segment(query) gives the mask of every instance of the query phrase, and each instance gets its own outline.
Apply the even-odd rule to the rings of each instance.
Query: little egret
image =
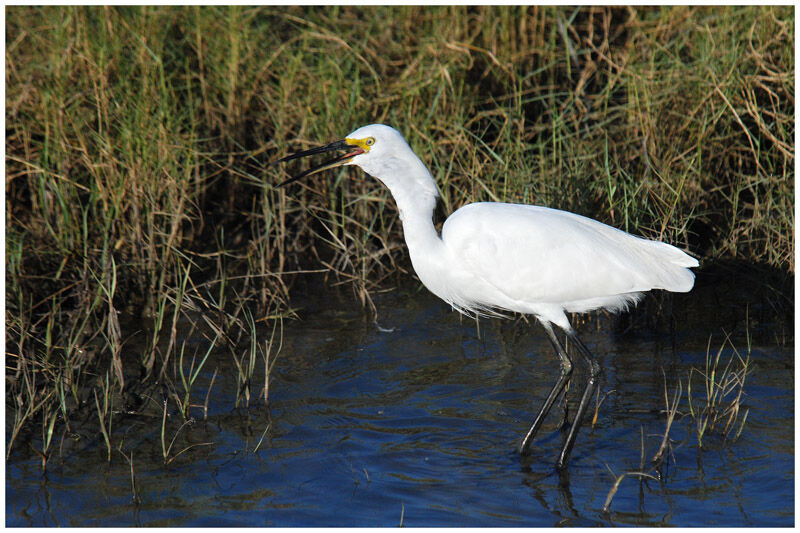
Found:
[[[343,165],[356,165],[386,186],[396,202],[413,268],[422,282],[431,292],[465,315],[501,315],[505,311],[534,315],[542,325],[560,359],[560,374],[519,448],[520,454],[527,454],[531,442],[557,397],[561,394],[572,372],[572,361],[553,329],[554,324],[563,330],[589,368],[589,377],[556,465],[560,470],[566,465],[583,417],[596,387],[600,366],[572,328],[565,313],[605,309],[616,313],[637,302],[647,290],[658,289],[687,293],[694,285],[694,274],[689,268],[698,266],[698,261],[671,245],[634,236],[594,220],[569,212],[533,205],[487,202],[467,204],[456,211],[445,221],[439,236],[432,221],[438,190],[431,174],[398,131],[386,125],[374,124],[359,128],[342,140],[284,157],[273,164],[321,153],[343,150],[344,154],[282,182],[282,186],[321,171]]]

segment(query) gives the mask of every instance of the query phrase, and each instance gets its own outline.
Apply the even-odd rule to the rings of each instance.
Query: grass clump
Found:
[[[649,480],[663,481],[666,477],[664,469],[673,455],[674,440],[670,434],[676,421],[689,420],[687,437],[681,444],[685,444],[690,436],[695,436],[699,451],[709,447],[709,437],[714,434],[726,442],[735,441],[740,436],[746,422],[749,409],[744,406],[744,387],[747,376],[751,371],[749,335],[746,355],[742,357],[727,335],[715,355],[711,349],[711,337],[706,352],[705,369],[689,368],[687,393],[688,412],[679,410],[683,393],[683,384],[680,378],[670,400],[665,375],[664,382],[664,391],[666,422],[659,446],[650,459],[646,461],[644,429],[642,430],[640,462],[637,470],[626,471],[618,475],[611,472],[614,480],[602,508],[603,513],[609,513],[612,502],[623,480],[629,477],[636,477],[643,483]],[[721,366],[721,358],[726,346],[730,346],[727,361]],[[698,375],[701,379],[700,393],[692,386]]]
[[[793,273],[794,11],[789,7],[644,7],[640,8],[498,7],[11,7],[6,11],[6,202],[7,406],[13,412],[8,452],[22,428],[41,419],[45,436],[69,423],[70,413],[82,408],[96,409],[101,420],[113,413],[111,398],[157,377],[171,381],[177,410],[186,413],[192,385],[205,359],[187,364],[178,333],[181,324],[206,331],[209,345],[234,357],[241,374],[241,398],[248,403],[260,352],[267,372],[275,356],[255,344],[254,327],[285,315],[292,274],[304,268],[328,268],[368,306],[370,292],[397,272],[407,270],[397,216],[382,188],[343,169],[287,191],[272,188],[283,177],[266,163],[290,150],[338,138],[364,123],[386,122],[400,129],[438,180],[445,212],[471,201],[486,199],[543,204],[592,216],[626,230],[675,243],[706,259],[735,258],[763,262]],[[136,337],[146,336],[145,349],[129,349]]]
[[[745,408],[742,414],[742,398],[745,381],[750,369],[749,349],[745,358],[731,345],[733,352],[724,367],[720,366],[720,359],[725,345],[723,344],[714,356],[707,350],[705,369],[701,371],[693,368],[688,380],[688,397],[690,413],[695,425],[698,446],[703,447],[706,435],[717,433],[725,439],[730,438],[734,440],[739,437],[746,421],[749,410]],[[700,394],[693,396],[692,385],[696,373],[702,378]]]

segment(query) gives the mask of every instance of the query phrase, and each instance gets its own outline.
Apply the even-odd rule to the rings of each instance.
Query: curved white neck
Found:
[[[374,164],[361,164],[362,169],[386,185],[395,200],[403,225],[404,235],[415,270],[422,277],[421,270],[425,270],[424,263],[429,263],[433,255],[440,251],[442,242],[433,224],[432,219],[438,193],[433,177],[418,157],[410,151],[401,157],[384,157]]]

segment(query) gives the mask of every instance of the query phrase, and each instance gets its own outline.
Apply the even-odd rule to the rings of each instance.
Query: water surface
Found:
[[[558,362],[541,327],[521,320],[468,320],[414,285],[377,297],[378,326],[355,305],[350,295],[314,290],[296,296],[301,319],[285,323],[283,347],[272,373],[268,408],[258,401],[235,409],[236,373],[229,355],[221,354],[196,386],[205,392],[214,368],[218,371],[206,421],[200,409],[193,410],[196,421],[181,430],[175,449],[198,445],[164,466],[158,417],[118,414],[111,431],[116,450],[109,465],[102,440],[93,434],[55,444],[70,451],[50,461],[45,474],[27,442],[18,443],[6,465],[6,524],[10,526],[417,526],[552,526],[556,525],[785,526],[794,525],[794,367],[791,317],[777,317],[763,288],[702,277],[695,292],[667,298],[649,297],[635,313],[616,319],[594,315],[578,324],[578,333],[603,364],[602,401],[595,427],[583,427],[566,471],[560,474],[553,468],[564,436],[558,428],[563,406],[557,403],[526,458],[514,451],[557,376]],[[734,442],[711,436],[700,450],[688,416],[674,422],[672,452],[659,480],[624,479],[607,514],[601,510],[617,474],[639,469],[643,438],[647,459],[655,453],[665,428],[665,382],[671,396],[682,382],[681,412],[688,412],[686,390],[690,367],[703,369],[708,347],[716,354],[727,333],[743,357],[749,351],[753,366],[744,388],[748,419],[740,438]],[[570,410],[574,412],[583,375],[581,365],[568,393]],[[169,427],[176,432],[180,419],[173,413]],[[699,395],[701,379],[695,375],[694,394]],[[722,358],[726,361],[733,351],[726,345]],[[130,454],[133,458],[134,487],[131,480]]]

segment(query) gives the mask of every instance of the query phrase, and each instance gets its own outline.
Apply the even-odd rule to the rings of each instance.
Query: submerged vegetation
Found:
[[[704,438],[713,435],[723,442],[736,441],[744,428],[749,410],[743,406],[744,387],[747,375],[752,371],[750,353],[749,336],[747,350],[743,357],[727,336],[715,355],[712,351],[710,336],[706,356],[704,369],[691,368],[687,380],[687,412],[679,410],[684,391],[683,380],[679,378],[671,397],[667,389],[666,376],[664,386],[665,408],[665,427],[661,435],[651,435],[660,439],[655,453],[647,460],[644,428],[641,429],[641,449],[638,469],[624,472],[618,475],[611,471],[614,481],[606,497],[602,512],[608,515],[615,495],[626,478],[638,478],[641,484],[649,480],[662,481],[669,475],[668,467],[675,448],[683,445],[695,438],[698,449],[704,449]],[[670,434],[674,425],[684,419],[689,421],[682,441]],[[729,343],[726,359],[720,359]],[[696,380],[700,390],[691,388]]]
[[[240,401],[268,400],[269,373],[279,342],[279,319],[289,313],[288,289],[298,271],[323,265],[369,306],[371,291],[406,266],[396,211],[384,208],[389,195],[372,180],[348,179],[352,170],[342,169],[286,191],[272,186],[286,176],[267,162],[291,150],[338,138],[364,123],[385,122],[397,127],[435,174],[446,213],[471,200],[497,200],[543,204],[592,216],[619,228],[679,245],[704,260],[740,258],[794,273],[794,13],[792,7],[678,8],[404,7],[356,8],[350,7],[12,7],[6,9],[6,369],[9,454],[21,429],[41,424],[44,465],[56,432],[65,431],[78,410],[92,410],[110,456],[114,414],[140,386],[157,380],[166,384],[165,397],[182,420],[207,410],[209,392],[192,389],[213,350],[231,354],[240,373]],[[209,342],[202,347],[181,344],[179,329],[202,330]],[[173,455],[162,424],[165,461]],[[167,405],[156,406],[166,425]]]

